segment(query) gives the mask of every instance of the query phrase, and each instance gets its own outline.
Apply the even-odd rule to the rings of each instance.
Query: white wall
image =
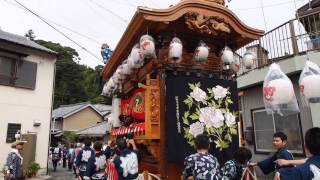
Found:
[[[37,63],[37,73],[36,86],[34,90],[23,89],[0,85],[0,117],[1,121],[0,136],[0,147],[1,149],[0,154],[1,168],[5,162],[6,157],[10,150],[10,144],[6,144],[6,136],[8,123],[21,123],[21,133],[24,134],[29,132],[37,134],[36,152],[36,161],[40,164],[41,168],[47,168],[47,157],[49,138],[51,112],[52,100],[55,59],[53,55],[49,55],[35,51],[31,51],[32,54],[25,58],[25,60],[35,62]],[[42,123],[39,127],[34,127],[33,124],[34,120]]]

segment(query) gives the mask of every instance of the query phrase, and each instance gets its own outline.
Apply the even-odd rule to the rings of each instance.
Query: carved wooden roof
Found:
[[[234,50],[235,50],[262,36],[265,32],[250,27],[246,25],[231,11],[226,7],[220,4],[205,0],[182,0],[178,4],[167,9],[152,9],[144,7],[139,7],[114,51],[112,57],[104,68],[102,73],[103,77],[108,78],[111,76],[116,69],[129,54],[132,48],[139,40],[142,35],[148,33],[155,38],[157,42],[156,42],[158,49],[161,44],[166,44],[166,37],[171,38],[176,34],[180,38],[186,42],[187,46],[184,45],[190,52],[194,50],[199,40],[204,40],[209,46],[214,48],[218,53],[226,44]]]

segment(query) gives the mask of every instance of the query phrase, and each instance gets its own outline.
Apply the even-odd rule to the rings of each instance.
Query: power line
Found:
[[[98,7],[106,11],[110,14],[111,14],[119,19],[126,24],[128,23],[128,20],[118,15],[112,11],[102,5],[98,3],[93,0],[89,0],[89,2],[91,2]]]
[[[72,42],[78,46],[83,50],[92,56],[96,58],[99,62],[104,62],[101,59],[92,52],[87,49],[74,40],[58,29],[52,25],[43,18],[27,7],[19,2],[18,0],[13,0],[26,10],[34,15],[49,26],[59,33]]]
[[[294,1],[290,0],[292,1],[281,2],[283,3],[278,3],[267,5],[263,5],[263,8],[262,6],[252,7],[246,8],[234,9],[232,9],[236,11],[249,10],[254,10],[264,8],[279,6],[283,5],[288,4],[294,3]],[[299,1],[305,1],[303,0],[296,0]]]

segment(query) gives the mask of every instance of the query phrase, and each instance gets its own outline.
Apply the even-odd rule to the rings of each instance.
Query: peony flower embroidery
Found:
[[[226,97],[226,96],[228,92],[228,91],[227,89],[222,87],[222,86],[217,85],[215,88],[212,88],[213,94],[214,92],[214,97],[216,100]]]
[[[195,137],[200,134],[203,134],[204,131],[204,127],[202,123],[200,122],[196,122],[190,125],[189,133],[193,135]]]
[[[235,117],[232,113],[228,112],[225,114],[226,123],[228,127],[232,127],[236,122],[236,121]]]
[[[200,113],[199,120],[205,124],[207,128],[209,128],[213,127],[218,128],[224,125],[224,117],[221,111],[221,110],[210,107],[200,108]]]
[[[206,92],[205,92],[199,88],[197,87],[195,88],[194,88],[193,92],[189,93],[191,94],[189,95],[197,101],[200,102],[204,101],[207,95]]]

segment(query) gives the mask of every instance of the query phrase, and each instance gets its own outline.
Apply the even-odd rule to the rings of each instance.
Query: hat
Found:
[[[26,141],[18,140],[14,142],[13,142],[11,146],[11,147],[15,147],[17,145],[22,145],[28,142]]]
[[[81,147],[81,143],[76,143],[76,147]]]

